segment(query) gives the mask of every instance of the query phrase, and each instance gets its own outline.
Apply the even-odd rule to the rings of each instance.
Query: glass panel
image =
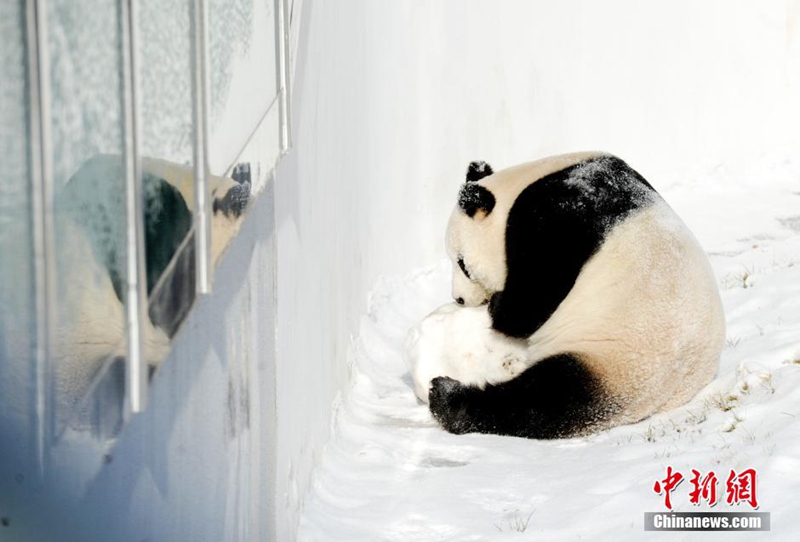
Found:
[[[44,0],[50,115],[45,119],[50,131],[54,197],[56,295],[54,305],[51,400],[58,439],[66,429],[91,431],[101,436],[113,436],[122,425],[126,347],[126,233],[122,89],[122,37],[120,3],[116,0]],[[194,145],[192,20],[192,0],[143,0],[138,3],[137,48],[141,163],[144,189],[145,263],[149,302],[147,318],[142,324],[145,358],[152,371],[166,358],[170,343],[195,300],[194,215]],[[279,154],[278,146],[275,21],[273,0],[208,1],[209,143],[212,265],[217,263],[230,238],[238,231],[253,188],[262,187]],[[36,381],[33,357],[35,331],[30,186],[18,179],[29,179],[26,139],[28,90],[25,86],[24,2],[3,3],[2,21],[6,45],[3,55],[3,146],[7,164],[3,173],[0,225],[0,271],[3,281],[0,290],[0,351],[4,367],[15,363],[0,379],[5,402]],[[9,376],[25,374],[27,387]],[[28,393],[25,404],[35,405],[35,398]]]
[[[209,45],[210,101],[209,166],[212,177],[209,181],[212,198],[213,214],[211,218],[212,265],[216,265],[228,243],[238,230],[251,195],[254,164],[246,165],[240,157],[241,153],[265,123],[264,119],[273,109],[277,109],[277,68],[274,0],[209,0]]]
[[[20,451],[27,449],[28,460],[35,449],[35,371],[36,361],[34,355],[35,337],[33,244],[31,222],[31,184],[28,160],[26,63],[24,2],[0,2],[0,33],[3,37],[2,53],[0,57],[0,75],[3,81],[0,85],[0,152],[4,162],[0,172],[0,460],[5,466],[10,461],[22,459]]]
[[[232,167],[236,158],[268,109],[277,93],[276,74],[275,27],[274,0],[208,0],[208,34],[210,89],[210,138],[209,161],[212,173],[220,175]]]
[[[255,131],[247,145],[242,151],[237,160],[237,164],[229,174],[232,178],[250,185],[253,194],[259,193],[269,180],[272,172],[275,167],[280,156],[280,147],[279,132],[280,124],[279,108],[276,103],[269,111]]]
[[[90,427],[104,434],[115,431],[121,423],[123,388],[117,371],[104,370],[114,358],[120,366],[126,353],[125,314],[123,303],[125,281],[125,229],[124,178],[122,173],[121,46],[120,20],[117,0],[50,0],[46,4],[50,74],[52,156],[55,197],[57,280],[56,318],[53,352],[56,430],[59,434],[67,420],[73,429]],[[91,388],[111,391],[93,395],[103,400],[89,407],[83,400]],[[99,424],[97,412],[105,413]]]
[[[193,158],[194,138],[192,77],[193,73],[192,28],[192,2],[188,0],[142,0],[139,4],[138,44],[142,169],[145,200],[145,259],[149,302],[147,318],[143,325],[144,353],[152,373],[168,355],[170,340],[177,332],[195,299],[194,245],[192,232],[194,207],[194,179]]]

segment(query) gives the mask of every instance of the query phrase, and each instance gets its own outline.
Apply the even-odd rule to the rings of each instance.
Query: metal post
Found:
[[[291,121],[290,110],[290,90],[289,86],[290,76],[290,55],[288,13],[288,5],[287,0],[275,0],[276,20],[276,34],[277,70],[279,96],[280,136],[280,149],[282,155],[291,148],[291,134],[290,125]]]
[[[195,0],[193,7],[193,79],[192,84],[195,137],[194,144],[195,199],[194,218],[196,289],[198,294],[210,293],[213,271],[210,254],[211,239],[210,220],[210,198],[208,192],[207,181],[209,173],[208,162],[208,149],[210,116],[207,36],[208,20],[206,0]]]
[[[138,73],[137,38],[137,11],[136,0],[120,0],[120,15],[121,19],[123,80],[124,158],[126,209],[126,269],[127,285],[126,289],[127,359],[125,412],[126,417],[144,410],[146,406],[148,371],[144,357],[142,336],[147,300],[145,292],[143,192],[139,146],[139,119],[137,77]]]
[[[27,65],[29,96],[29,118],[31,190],[31,214],[33,241],[35,314],[36,323],[34,379],[35,391],[35,432],[35,447],[40,476],[44,479],[50,442],[55,430],[55,413],[53,407],[54,388],[51,365],[51,350],[53,331],[55,324],[56,272],[54,209],[54,189],[50,125],[49,66],[47,51],[46,17],[42,0],[26,0]]]

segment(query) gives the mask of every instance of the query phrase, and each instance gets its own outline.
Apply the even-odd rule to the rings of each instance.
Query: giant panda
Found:
[[[58,416],[67,419],[102,369],[110,363],[117,376],[113,385],[119,387],[126,354],[125,279],[125,209],[122,158],[117,155],[96,155],[82,164],[57,193],[54,216],[56,228],[57,274],[56,321],[52,351]],[[141,164],[144,202],[144,263],[148,312],[142,323],[143,356],[152,374],[168,355],[170,342],[191,307],[195,289],[193,228],[194,192],[194,173],[191,168],[159,159],[143,158]],[[208,181],[211,198],[211,261],[215,265],[228,242],[240,227],[249,198],[250,189],[249,164],[239,164],[231,177],[209,176]]]
[[[456,434],[476,432],[544,439],[578,436],[639,420],[686,403],[715,376],[725,336],[724,317],[716,281],[706,255],[688,228],[643,177],[616,156],[592,152],[554,156],[496,172],[483,162],[471,163],[446,230],[446,251],[453,264],[452,294],[455,301],[432,313],[409,333],[405,349],[418,397],[428,403],[432,416],[447,430]]]

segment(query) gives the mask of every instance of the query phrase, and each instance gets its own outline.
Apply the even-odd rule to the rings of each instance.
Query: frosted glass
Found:
[[[0,152],[3,158],[3,166],[0,170],[0,461],[4,461],[10,451],[4,448],[28,444],[31,451],[35,430],[32,409],[35,391],[35,359],[33,349],[35,345],[34,282],[31,219],[31,183],[28,159],[26,56],[23,10],[24,2],[0,2],[0,33],[3,37],[3,45],[0,51]]]
[[[44,0],[41,16],[47,30],[44,40],[47,76],[45,94],[50,113],[43,119],[49,135],[53,186],[55,291],[49,380],[37,397],[46,396],[47,411],[42,421],[37,416],[35,344],[36,328],[31,194],[42,189],[29,170],[30,150],[25,1],[0,3],[0,23],[4,38],[0,114],[4,163],[0,193],[0,409],[0,425],[7,422],[6,412],[16,412],[14,422],[34,439],[37,422],[55,420],[54,444],[67,433],[89,431],[101,440],[116,435],[122,425],[127,349],[126,318],[126,205],[125,201],[122,20],[119,0]],[[144,197],[145,259],[148,312],[142,324],[143,355],[151,374],[166,360],[172,342],[196,299],[194,229],[194,155],[195,135],[193,26],[195,3],[191,0],[139,0],[135,30],[139,149]],[[277,84],[274,1],[269,0],[208,0],[207,55],[209,82],[209,130],[208,152],[212,266],[217,264],[224,249],[240,228],[253,188],[264,186],[278,156]]]
[[[98,428],[99,418],[86,415],[90,409],[82,402],[94,381],[95,388],[105,389],[103,368],[113,359],[124,360],[126,339],[124,314],[125,250],[124,178],[121,173],[121,155],[123,150],[121,45],[119,3],[114,0],[51,0],[45,4],[48,32],[48,51],[50,62],[51,130],[55,192],[57,283],[55,343],[53,347],[57,432],[68,421],[77,428],[89,426],[105,434],[120,424],[121,392],[117,391],[105,396],[99,409],[116,420]],[[121,390],[119,381],[111,388]],[[75,415],[79,405],[83,415]]]
[[[258,175],[252,176],[256,169],[275,162],[279,152],[262,149],[257,163],[249,163],[242,155],[243,149],[263,134],[267,117],[277,109],[277,61],[274,2],[270,0],[209,0],[208,44],[209,48],[210,102],[209,167],[213,175],[228,176],[241,185],[231,193],[244,211],[255,182],[258,186]],[[212,263],[216,265],[220,256],[240,226],[240,219],[215,213],[211,226]]]
[[[138,46],[140,71],[139,76],[141,127],[141,153],[145,156],[159,158],[179,164],[191,165],[193,161],[192,70],[191,28],[192,16],[190,0],[142,0],[138,2],[139,12],[139,39]]]
[[[213,174],[221,175],[233,166],[239,153],[266,113],[277,93],[274,2],[270,0],[209,0],[209,31],[210,99],[211,112],[209,162]]]
[[[143,0],[139,3],[138,46],[142,166],[145,195],[145,247],[147,268],[148,320],[144,325],[147,361],[153,371],[165,360],[169,341],[176,333],[195,300],[194,240],[192,236],[192,224],[194,209],[194,179],[193,148],[195,137],[193,118],[193,58],[192,39],[193,3],[188,0]]]

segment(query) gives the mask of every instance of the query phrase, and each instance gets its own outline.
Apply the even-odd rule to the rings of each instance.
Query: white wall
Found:
[[[281,540],[293,539],[303,498],[331,426],[332,404],[348,382],[348,349],[371,286],[380,274],[400,273],[443,257],[443,229],[469,160],[484,159],[500,168],[545,155],[582,149],[601,149],[619,154],[658,186],[702,166],[740,167],[778,149],[800,149],[800,1],[714,1],[638,2],[633,0],[540,2],[518,1],[377,2],[304,0],[296,60],[293,102],[294,149],[279,171],[276,198],[278,245],[278,458],[276,477],[277,532]]]

